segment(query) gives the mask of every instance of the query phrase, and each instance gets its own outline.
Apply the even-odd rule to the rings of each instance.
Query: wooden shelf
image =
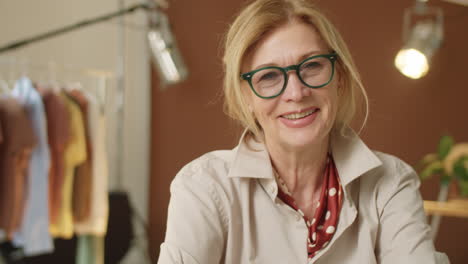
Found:
[[[448,216],[457,217],[468,218],[468,199],[453,199],[446,202],[428,201],[424,201],[424,206],[425,210],[428,215],[435,215]]]

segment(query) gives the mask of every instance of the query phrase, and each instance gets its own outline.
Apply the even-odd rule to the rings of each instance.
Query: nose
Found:
[[[311,89],[305,86],[300,80],[298,76],[295,71],[288,71],[287,85],[282,95],[282,99],[286,101],[300,102],[303,98],[311,95]]]

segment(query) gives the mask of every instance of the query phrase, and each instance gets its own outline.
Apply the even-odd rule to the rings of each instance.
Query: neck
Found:
[[[288,189],[291,193],[296,202],[303,204],[309,204],[314,202],[320,194],[320,190],[327,159],[327,155],[329,148],[329,138],[321,142],[300,150],[289,149],[285,148],[278,144],[273,144],[266,141],[266,145],[268,150],[274,167],[281,178],[285,183]]]

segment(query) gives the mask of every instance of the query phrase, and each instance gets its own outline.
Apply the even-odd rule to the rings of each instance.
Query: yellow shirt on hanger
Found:
[[[88,101],[88,117],[90,137],[91,141],[93,154],[91,155],[93,160],[93,165],[92,169],[93,177],[92,189],[90,214],[88,218],[83,221],[75,221],[74,225],[75,233],[78,235],[93,235],[102,237],[106,235],[108,219],[108,202],[108,179],[109,175],[106,146],[107,136],[106,117],[105,113],[100,111],[103,103],[98,100],[94,95],[84,90],[82,91]]]
[[[72,201],[72,196],[74,177],[74,172],[76,167],[84,162],[87,158],[85,133],[83,115],[78,105],[70,98],[62,92],[60,96],[64,101],[70,115],[70,125],[71,137],[64,152],[64,158],[65,168],[64,181],[62,189],[62,202],[58,214],[57,221],[55,224],[51,224],[50,229],[51,234],[55,237],[63,238],[67,239],[72,238],[74,229],[73,224]]]

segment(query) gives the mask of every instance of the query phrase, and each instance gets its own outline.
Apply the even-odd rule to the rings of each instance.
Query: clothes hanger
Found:
[[[23,85],[23,82],[27,82],[25,81],[31,82],[30,76],[31,76],[32,71],[33,67],[30,67],[30,62],[27,58],[23,58],[18,60],[18,65],[20,76],[16,79],[13,90],[19,89],[18,92],[21,96],[23,100],[28,101],[29,101],[31,96],[32,96],[32,92],[30,89]]]
[[[51,61],[48,64],[48,81],[47,85],[52,91],[56,93],[60,93],[62,89],[58,81],[57,80],[57,65],[55,62]]]

